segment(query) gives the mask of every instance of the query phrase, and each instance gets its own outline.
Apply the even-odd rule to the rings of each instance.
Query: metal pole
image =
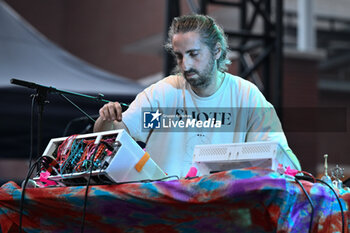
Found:
[[[164,42],[167,43],[168,39],[168,30],[171,25],[173,19],[178,16],[180,15],[180,5],[179,0],[167,0],[166,2],[165,29]],[[164,57],[163,72],[165,77],[170,75],[172,71],[176,64],[176,63],[173,56],[166,51],[164,51]]]
[[[273,89],[275,94],[273,96],[273,102],[272,102],[277,109],[277,113],[278,113],[281,120],[282,122],[282,113],[281,109],[283,102],[282,94],[280,93],[283,93],[283,64],[284,66],[283,57],[283,0],[276,0],[276,30],[275,53],[275,60],[274,64],[275,68],[274,82]]]
[[[313,4],[313,0],[298,0],[298,17],[297,38],[297,49],[301,51],[311,51],[315,50],[315,30],[314,23]]]
[[[200,0],[200,10],[199,8],[200,14],[206,15],[207,13],[207,8],[208,0]]]
[[[246,24],[247,12],[247,4],[246,0],[241,0],[240,5],[240,31],[244,33],[246,32]],[[238,65],[238,70],[240,75],[242,75],[245,69],[245,67],[241,60],[244,59],[244,52],[240,51],[239,50],[239,55],[240,57]],[[240,46],[244,46],[247,40],[245,38],[241,38]]]
[[[271,81],[270,83],[271,77],[271,71],[270,73],[271,67],[271,52],[264,62],[263,66],[262,77],[263,75],[264,88],[263,92],[266,98],[266,99],[270,100],[271,98],[271,87],[270,89]],[[266,48],[274,42],[271,41],[273,41],[271,37],[271,23],[265,21],[264,22],[264,32],[265,38],[263,44],[264,42],[264,47]],[[265,10],[267,15],[270,16],[271,14],[271,2],[272,1],[268,0],[265,3]]]

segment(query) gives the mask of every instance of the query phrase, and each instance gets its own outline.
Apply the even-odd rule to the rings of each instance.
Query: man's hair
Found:
[[[198,15],[187,15],[174,18],[173,22],[169,29],[168,34],[168,40],[165,47],[168,51],[173,52],[172,44],[173,36],[179,33],[194,32],[198,32],[201,37],[201,41],[208,46],[212,54],[215,54],[215,47],[218,42],[221,46],[221,55],[217,62],[217,66],[218,70],[223,71],[227,70],[227,65],[232,63],[227,57],[229,49],[228,48],[227,39],[224,33],[222,28],[216,24],[215,20],[209,16],[196,14]]]

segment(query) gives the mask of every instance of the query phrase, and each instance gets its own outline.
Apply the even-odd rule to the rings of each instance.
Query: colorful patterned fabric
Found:
[[[90,186],[85,219],[84,232],[224,232],[308,232],[311,216],[311,207],[309,202],[299,185],[292,180],[288,180],[276,173],[268,170],[258,169],[244,169],[222,172],[189,180],[183,180],[162,181],[147,183],[135,183],[115,185]],[[39,188],[26,189],[22,224],[24,232],[80,232],[85,191],[85,186],[71,187]],[[302,181],[303,185],[310,196],[315,207],[312,228],[312,232],[341,232],[342,224],[340,206],[335,196],[327,186],[317,183]],[[14,182],[8,182],[0,188],[0,220],[2,232],[18,232],[21,189]],[[340,195],[345,217],[345,232],[349,232],[349,215],[350,191],[342,191]]]

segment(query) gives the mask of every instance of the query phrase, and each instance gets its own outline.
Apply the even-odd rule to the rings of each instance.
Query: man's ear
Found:
[[[221,45],[218,41],[215,46],[214,55],[214,56],[217,61],[220,57],[222,52],[221,47]]]

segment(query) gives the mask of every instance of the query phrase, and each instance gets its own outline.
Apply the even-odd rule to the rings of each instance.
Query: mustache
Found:
[[[191,73],[195,73],[198,74],[198,71],[195,69],[191,69],[193,68],[190,69],[183,72],[184,76],[186,76]]]

